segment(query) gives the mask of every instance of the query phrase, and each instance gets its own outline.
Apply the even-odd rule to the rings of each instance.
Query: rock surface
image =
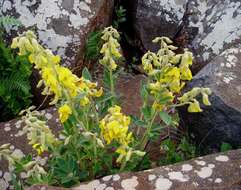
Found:
[[[213,0],[211,1],[201,0],[135,0],[132,9],[134,9],[132,16],[132,21],[135,27],[135,31],[146,50],[148,49],[152,50],[157,48],[151,41],[155,36],[167,36],[175,39],[179,46],[187,47],[193,51],[197,62],[195,67],[201,68],[207,63],[226,49],[239,44],[241,40],[241,2],[238,0]]]
[[[240,149],[235,151],[231,151],[226,153],[222,153],[199,158],[182,163],[177,164],[148,170],[135,173],[125,173],[107,176],[106,177],[83,184],[74,188],[70,188],[70,190],[115,190],[119,189],[126,190],[202,190],[211,190],[215,189],[224,190],[241,190],[241,153]],[[58,188],[43,186],[34,186],[27,190],[41,190],[42,187],[46,190],[65,190],[62,188]]]
[[[10,15],[20,20],[23,25],[19,30],[15,31],[15,29],[11,30],[10,37],[11,39],[17,35],[16,32],[20,33],[29,29],[35,30],[41,43],[45,47],[52,50],[56,54],[61,56],[63,65],[67,66],[77,74],[79,74],[85,65],[84,60],[84,50],[86,39],[89,33],[110,24],[111,22],[114,3],[114,0],[50,0],[0,0],[0,15]],[[35,98],[33,99],[35,105],[42,105],[42,108],[46,108],[49,101],[45,101],[45,97],[41,95],[40,89],[35,89],[40,77],[36,71],[34,70],[31,80],[32,92]]]
[[[83,53],[83,50],[87,34],[96,29],[110,24],[114,0],[85,0],[81,1],[77,0],[23,0],[0,0],[0,15],[11,15],[17,18],[22,22],[24,30],[29,29],[34,29],[37,33],[39,38],[43,45],[58,54],[64,59],[63,64],[72,68],[72,69],[78,66],[81,66],[76,63],[81,62],[80,58]]]
[[[228,48],[237,46],[241,41],[241,2],[238,0],[214,0],[210,1],[196,0],[189,0],[187,8],[187,18],[186,27],[188,35],[190,39],[188,46],[194,53],[198,64],[203,65],[208,62]]]
[[[20,119],[14,119],[14,120],[4,123],[0,123],[0,146],[3,144],[10,143],[11,145],[10,149],[14,150],[14,154],[19,155],[17,156],[22,157],[27,154],[31,153],[32,149],[30,145],[29,145],[25,135],[23,135],[22,128],[24,124]],[[48,120],[48,124],[54,132],[60,139],[62,137],[60,136],[59,136],[58,132],[61,128],[57,114],[56,109],[54,108],[50,108],[48,109],[42,111],[42,112]],[[0,163],[0,190],[7,190],[9,186],[9,183],[11,179],[10,174],[8,169],[8,165],[6,161],[1,160]],[[48,157],[44,157],[42,160],[44,164],[45,163]],[[34,154],[34,159],[40,159],[40,157],[36,156],[35,152]]]
[[[213,148],[218,148],[222,142],[230,143],[232,145],[237,147],[241,145],[241,83],[240,85],[241,77],[241,49],[237,48],[228,49],[214,59],[211,63],[206,66],[198,73],[190,84],[189,83],[188,89],[196,86],[209,87],[213,93],[211,97],[210,101],[212,105],[208,107],[203,107],[204,112],[200,113],[194,113],[190,114],[186,113],[186,109],[181,109],[181,115],[186,126],[190,126],[190,130],[193,134],[197,142],[202,144],[207,145]]]
[[[132,17],[132,21],[134,26],[135,31],[145,49],[148,50],[156,50],[158,46],[155,46],[152,42],[153,39],[158,36],[167,36],[173,38],[178,31],[180,25],[181,25],[186,5],[186,0],[147,0],[135,0],[128,6],[132,6],[131,10],[133,11]]]

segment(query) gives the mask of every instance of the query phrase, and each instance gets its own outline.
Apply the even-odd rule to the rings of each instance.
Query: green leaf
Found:
[[[104,73],[103,77],[104,85],[105,87],[109,88],[111,83],[110,79],[110,75],[108,70],[106,69],[104,69]]]
[[[131,119],[135,125],[139,127],[146,128],[147,126],[146,122],[142,120],[141,120],[135,116],[131,115]]]
[[[168,116],[168,113],[162,111],[162,112],[159,113],[159,115],[163,122],[167,125],[171,125],[172,123],[172,118],[169,114]]]
[[[148,91],[146,87],[146,86],[142,80],[141,82],[141,86],[140,93],[143,100],[146,100],[148,96]]]
[[[152,114],[152,110],[150,106],[144,106],[146,107],[142,108],[142,112],[144,116],[145,121],[146,120],[149,120],[150,119]]]
[[[0,38],[0,74],[1,72],[0,81],[0,99],[2,108],[0,114],[0,120],[3,121],[7,119],[11,119],[11,117],[18,114],[20,110],[24,109],[31,104],[31,96],[32,98],[31,91],[30,78],[32,71],[32,66],[29,62],[26,56],[21,56],[15,55],[4,43]]]
[[[165,104],[171,100],[172,100],[172,97],[168,96],[161,98],[159,101],[160,104]]]
[[[64,187],[70,187],[77,183],[79,179],[79,173],[77,161],[72,157],[71,156],[66,158],[65,158],[62,156],[61,158],[57,158],[55,162],[54,164],[53,162],[53,169],[54,175],[61,183]]]
[[[228,143],[223,142],[221,146],[221,152],[225,152],[231,150],[232,150],[232,146]]]
[[[85,67],[82,72],[82,76],[86,79],[88,80],[92,80],[92,77],[88,69]]]
[[[89,60],[93,60],[97,59],[100,55],[101,43],[102,43],[101,39],[102,31],[97,31],[90,33],[87,39],[87,42],[85,48],[85,57]]]
[[[19,20],[11,16],[0,16],[0,27],[8,28],[9,27],[17,26],[21,26],[22,24]]]

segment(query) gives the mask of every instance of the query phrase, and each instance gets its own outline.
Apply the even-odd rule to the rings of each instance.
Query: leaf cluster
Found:
[[[27,59],[26,56],[22,56],[14,55],[10,48],[6,47],[3,41],[0,38],[0,74],[1,72],[0,79],[0,117],[2,121],[10,118],[15,115],[17,115],[21,110],[25,108],[31,104],[31,98],[32,96],[30,91],[31,89],[30,82],[30,78],[32,71],[31,65]]]

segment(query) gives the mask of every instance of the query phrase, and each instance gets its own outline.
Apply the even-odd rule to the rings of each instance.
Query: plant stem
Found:
[[[172,108],[179,107],[190,104],[192,102],[183,102],[185,103],[175,104],[168,107]]]
[[[109,69],[110,84],[111,95],[114,97],[111,99],[112,107],[115,103],[115,96],[116,98],[114,86],[113,73],[112,69]]]
[[[137,133],[136,131],[137,138],[139,136],[140,132],[140,128],[141,127],[137,126]],[[140,119],[142,122],[144,115],[142,111],[141,109],[141,114]],[[146,105],[146,101],[145,100],[142,107],[143,109]]]
[[[122,162],[120,170],[120,172],[123,172],[126,166],[127,161],[126,160],[125,158],[124,162]]]
[[[94,180],[95,176],[95,170],[96,166],[97,154],[97,150],[96,146],[97,148],[96,141],[96,136],[94,136],[93,141],[93,146],[94,156],[93,161],[94,163],[92,167],[92,175],[93,175],[92,177]]]
[[[155,111],[151,120],[149,123],[147,128],[144,134],[140,144],[140,150],[143,151],[144,151],[145,148],[148,141],[149,133],[151,132],[152,126],[154,122],[157,115],[158,111]]]

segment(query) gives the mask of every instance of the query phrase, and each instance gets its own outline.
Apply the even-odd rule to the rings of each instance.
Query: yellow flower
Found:
[[[191,70],[187,67],[181,67],[180,69],[181,75],[181,79],[184,80],[191,80],[192,78],[192,74]]]
[[[127,146],[132,140],[132,133],[128,131],[129,126],[130,122],[130,117],[126,116],[121,113],[121,108],[118,106],[114,106],[108,109],[109,113],[109,114],[106,115],[105,118],[100,121],[100,125],[99,126],[101,130],[101,133],[107,144],[109,144],[114,140],[120,144],[123,145]]]
[[[158,103],[154,102],[154,105],[153,103],[152,107],[154,110],[162,111],[164,107],[164,106]]]
[[[32,146],[37,152],[39,156],[40,155],[44,152],[44,148],[42,147],[40,143],[37,143]]]
[[[188,108],[188,112],[194,112],[192,113],[198,112],[202,112],[202,109],[201,109],[198,101],[194,99],[194,100],[195,101],[190,103]]]
[[[81,98],[80,103],[81,106],[87,106],[85,105],[89,104],[90,100],[85,96],[86,97]]]
[[[168,68],[163,78],[160,79],[160,82],[163,83],[167,84],[172,92],[177,92],[178,94],[185,84],[184,83],[180,81],[180,72],[179,68],[175,67],[173,67],[169,69]]]
[[[120,146],[116,151],[117,154],[118,152],[119,156],[116,161],[117,163],[121,163],[123,159],[127,154],[127,151],[125,147],[124,146]]]
[[[187,111],[194,112],[198,112],[202,111],[199,105],[199,103],[195,98],[199,95],[201,94],[202,96],[202,100],[204,105],[209,106],[211,105],[208,98],[210,98],[207,96],[211,95],[211,90],[208,88],[204,88],[196,87],[191,90],[187,92],[181,97],[178,98],[178,100],[182,103],[189,103],[189,110]]]
[[[119,32],[118,34],[117,30],[112,27],[108,27],[103,31],[103,35],[102,38],[105,42],[103,45],[101,50],[100,53],[103,54],[103,58],[100,60],[100,64],[104,65],[106,67],[110,70],[116,70],[117,66],[116,61],[117,60],[121,58],[120,45],[118,42],[119,36]]]
[[[208,94],[204,93],[202,93],[202,100],[204,105],[209,106],[211,105],[210,100],[209,102]]]
[[[36,37],[33,32],[29,31],[20,36],[14,39],[12,43],[12,48],[19,48],[19,54],[24,55],[28,55],[28,58],[31,63],[34,64],[34,68],[39,69],[42,79],[37,86],[39,87],[42,85],[46,86],[41,94],[48,95],[54,95],[54,99],[52,100],[50,104],[55,104],[62,98],[66,98],[66,95],[71,98],[75,98],[78,94],[83,94],[87,97],[85,99],[81,100],[81,104],[87,104],[87,100],[89,96],[98,97],[102,96],[103,90],[101,89],[99,90],[95,89],[97,86],[97,84],[76,76],[67,68],[60,66],[59,64],[61,60],[59,56],[52,53],[49,49],[45,49],[37,42]],[[112,49],[112,51],[117,57],[118,55],[115,49]],[[117,41],[113,40],[114,45],[118,46]],[[110,30],[115,37],[117,35]]]
[[[181,78],[183,80],[191,80],[192,78],[192,73],[190,69],[189,68],[192,64],[193,59],[192,54],[191,52],[185,51],[182,57],[181,62],[179,68],[180,66]]]
[[[65,68],[60,66],[56,66],[56,71],[58,75],[58,80],[60,83],[63,89],[69,90],[68,91],[69,95],[72,97],[76,97],[77,95],[78,89],[76,83],[79,80],[77,76],[73,74],[72,73],[68,68]]]
[[[102,87],[98,90],[94,89],[93,91],[92,89],[91,96],[98,97],[102,96],[103,92],[103,88]]]
[[[58,111],[61,123],[62,122],[63,123],[67,120],[68,120],[69,117],[72,113],[72,111],[70,107],[66,104],[65,104],[59,108]]]
[[[146,73],[150,75],[153,72],[154,68],[153,66],[157,66],[155,67],[161,66],[161,65],[156,54],[152,52],[148,51],[142,58],[142,62],[143,68]]]

